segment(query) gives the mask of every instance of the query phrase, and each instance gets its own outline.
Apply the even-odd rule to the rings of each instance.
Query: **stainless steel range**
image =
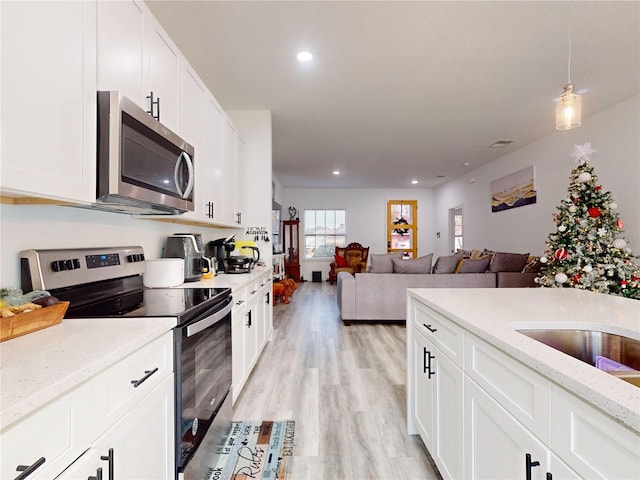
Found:
[[[205,462],[210,463],[211,459],[198,459],[196,454],[201,443],[216,443],[216,436],[224,436],[231,422],[231,397],[232,363],[231,320],[232,298],[230,288],[188,288],[150,289],[144,287],[142,278],[145,268],[145,256],[141,246],[79,249],[27,250],[21,252],[21,274],[23,291],[46,290],[61,300],[70,302],[66,318],[94,318],[147,317],[174,317],[178,320],[174,332],[175,414],[176,478],[181,477],[190,468],[193,472],[189,477],[198,475]]]

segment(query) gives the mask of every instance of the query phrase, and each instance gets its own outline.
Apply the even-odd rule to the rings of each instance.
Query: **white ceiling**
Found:
[[[571,80],[583,93],[583,119],[640,92],[640,1],[571,2],[339,1],[145,1],[225,110],[271,109],[273,125],[273,171],[284,187],[353,188],[405,188],[416,177],[419,187],[433,187],[555,132],[554,101],[568,79],[569,38],[572,44]],[[294,57],[300,49],[309,49],[316,56],[311,64],[299,64]],[[503,149],[487,148],[498,139],[515,141]],[[332,175],[334,168],[343,172],[339,177]]]

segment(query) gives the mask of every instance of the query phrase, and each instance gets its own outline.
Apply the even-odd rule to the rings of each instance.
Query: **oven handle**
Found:
[[[223,301],[227,303],[222,309],[211,315],[186,327],[186,337],[190,337],[198,333],[216,323],[221,320],[228,315],[231,311],[233,307],[232,301],[232,297],[229,297]]]

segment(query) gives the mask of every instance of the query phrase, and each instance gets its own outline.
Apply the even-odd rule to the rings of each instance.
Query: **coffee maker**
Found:
[[[163,257],[168,258],[184,258],[184,282],[198,281],[202,278],[202,274],[208,272],[210,268],[203,257],[204,253],[204,248],[201,236],[200,234],[182,233],[175,233],[166,239]]]
[[[215,258],[216,265],[215,267],[217,271],[227,273],[228,269],[227,259],[229,258],[230,254],[235,248],[235,234],[225,238],[221,238],[208,242],[206,246],[206,257]]]

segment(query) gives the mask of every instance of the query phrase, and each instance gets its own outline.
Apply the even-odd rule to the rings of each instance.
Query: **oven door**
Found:
[[[176,468],[181,472],[204,437],[221,405],[231,389],[232,375],[232,358],[231,323],[232,297],[230,296],[197,318],[175,328],[175,337],[176,417]]]

